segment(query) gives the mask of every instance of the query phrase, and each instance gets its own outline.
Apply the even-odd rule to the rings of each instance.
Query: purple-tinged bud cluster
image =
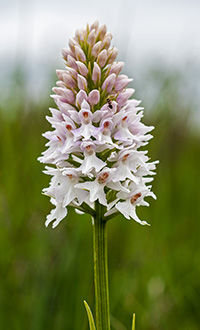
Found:
[[[145,151],[139,151],[140,147],[145,146],[152,137],[149,132],[154,128],[145,126],[141,121],[143,114],[143,108],[139,107],[140,101],[130,98],[135,90],[126,86],[133,80],[120,73],[124,65],[124,62],[115,62],[118,51],[115,47],[110,47],[112,36],[107,30],[105,25],[99,27],[98,21],[90,26],[88,24],[85,30],[77,30],[74,38],[69,40],[69,48],[62,51],[66,66],[66,70],[56,70],[59,81],[53,89],[54,95],[52,95],[58,109],[50,109],[52,116],[47,118],[53,129],[42,135],[49,140],[46,145],[48,149],[39,157],[40,162],[52,165],[46,167],[45,173],[52,176],[49,187],[44,189],[43,193],[51,197],[51,202],[55,207],[47,217],[46,225],[53,221],[53,227],[57,226],[60,221],[67,215],[67,206],[71,206],[80,211],[95,215],[95,200],[103,206],[103,217],[105,221],[121,213],[128,219],[132,218],[143,225],[148,223],[145,221],[141,221],[136,214],[135,209],[137,205],[149,205],[144,199],[147,196],[155,197],[149,184],[153,179],[156,162],[150,162]]]

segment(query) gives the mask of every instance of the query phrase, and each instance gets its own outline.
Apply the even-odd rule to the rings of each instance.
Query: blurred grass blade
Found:
[[[90,329],[91,330],[96,330],[96,329],[93,316],[90,308],[86,301],[84,301],[85,307],[87,312],[88,318]]]
[[[133,313],[133,317],[132,326],[132,330],[135,330],[135,313]]]

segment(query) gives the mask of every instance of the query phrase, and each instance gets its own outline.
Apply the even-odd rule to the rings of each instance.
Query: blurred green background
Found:
[[[150,70],[143,81],[134,84],[137,90],[136,97],[141,98],[146,109],[144,120],[146,124],[155,125],[154,136],[149,145],[149,155],[153,160],[160,159],[153,187],[154,191],[158,197],[157,201],[150,200],[151,208],[138,208],[138,214],[151,223],[152,227],[143,227],[133,221],[129,221],[121,217],[111,220],[108,227],[110,303],[112,319],[112,329],[121,330],[130,329],[132,313],[135,312],[137,329],[144,330],[198,330],[200,322],[199,306],[200,300],[200,246],[199,241],[200,221],[200,187],[199,180],[200,136],[195,118],[196,105],[193,96],[184,99],[182,93],[183,73],[170,72],[157,67]],[[12,94],[2,96],[0,120],[1,124],[0,139],[0,153],[1,161],[0,184],[0,323],[1,329],[24,330],[65,330],[89,329],[83,300],[86,299],[94,312],[93,260],[92,247],[92,228],[90,216],[77,216],[72,209],[69,215],[54,231],[51,227],[45,228],[44,221],[51,208],[48,198],[41,195],[42,188],[48,186],[49,177],[42,173],[43,165],[37,162],[37,158],[44,149],[45,140],[40,134],[50,128],[44,117],[48,114],[48,107],[53,105],[53,101],[49,99],[50,89],[55,83],[55,77],[50,78],[43,97],[37,102],[26,95],[26,80],[20,67],[9,77]],[[149,103],[148,84],[155,87],[156,93]]]

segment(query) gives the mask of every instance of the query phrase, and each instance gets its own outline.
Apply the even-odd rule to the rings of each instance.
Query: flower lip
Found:
[[[87,151],[85,152],[89,153],[90,153],[90,152],[95,150],[96,149],[94,143],[91,141],[84,141],[82,142],[80,147],[83,152]]]
[[[86,152],[90,155],[93,154],[93,145],[87,145],[85,148]]]
[[[72,130],[72,126],[68,124],[67,123],[66,127],[68,131],[71,131]]]
[[[108,128],[110,124],[109,121],[105,121],[103,125],[106,130]]]
[[[88,118],[88,112],[84,111],[83,113],[83,117],[86,118]]]
[[[129,154],[125,154],[122,159],[122,162],[126,162],[126,161],[130,154],[128,153]]]
[[[135,194],[134,196],[132,196],[130,200],[131,204],[134,204],[138,199],[139,198],[143,195],[140,193]]]
[[[76,183],[78,178],[77,175],[72,174],[68,173],[70,174],[66,174],[66,175],[71,182],[72,184],[73,182]]]
[[[109,173],[107,172],[102,173],[98,178],[98,182],[101,184],[104,184],[109,176]]]
[[[93,116],[90,110],[83,108],[85,109],[81,109],[79,112],[79,117],[82,122],[82,123],[87,124],[88,124],[92,121],[93,117]]]
[[[74,169],[72,168],[64,168],[62,171],[62,175],[65,176],[66,176],[70,179],[74,178],[78,178],[78,177]]]

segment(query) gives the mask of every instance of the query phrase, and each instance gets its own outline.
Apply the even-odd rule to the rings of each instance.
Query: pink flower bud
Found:
[[[107,51],[109,49],[111,42],[112,36],[113,35],[110,34],[106,35],[102,42],[102,48],[106,49]]]
[[[75,46],[75,55],[77,60],[84,62],[86,61],[86,57],[83,51],[80,46]]]
[[[69,55],[73,56],[72,52],[70,50],[66,48],[65,48],[63,49],[62,50],[62,55],[65,60],[67,60],[67,59]]]
[[[107,77],[104,82],[102,86],[102,89],[107,91],[107,93],[110,93],[113,88],[115,84],[116,79],[116,75],[113,73]]]
[[[56,85],[63,88],[64,86],[65,88],[65,85],[63,81],[58,81],[57,80]]]
[[[77,93],[76,98],[76,107],[77,105],[80,109],[81,108],[82,102],[87,99],[87,95],[85,91],[83,90],[81,90]]]
[[[101,79],[101,70],[97,63],[95,62],[94,61],[94,66],[92,75],[92,79],[94,83],[95,83]]]
[[[105,36],[105,38],[109,38],[112,39],[113,37],[112,33],[108,32],[110,33],[107,33]]]
[[[77,66],[80,73],[82,75],[86,77],[88,73],[88,70],[85,64],[79,61],[76,61]]]
[[[118,49],[115,47],[114,47],[108,50],[108,64],[109,64],[113,63],[116,58],[118,54]]]
[[[62,77],[63,77],[63,80],[66,86],[66,87],[72,89],[70,88],[75,88],[76,86],[76,81],[73,79],[69,73],[64,73]]]
[[[102,40],[106,34],[107,30],[107,29],[106,25],[103,25],[99,28],[98,33],[98,34],[100,38],[100,40]]]
[[[52,88],[52,89],[54,92],[55,93],[63,97],[64,97],[65,100],[69,103],[73,103],[75,101],[75,97],[73,92],[70,90],[66,88],[56,87]]]
[[[89,102],[91,106],[92,106],[98,103],[100,99],[100,94],[98,90],[95,89],[91,91],[88,96]]]
[[[84,33],[82,29],[77,29],[79,30],[76,30],[75,36],[78,42],[83,41],[84,41]]]
[[[74,56],[75,54],[75,46],[79,46],[78,42],[74,39],[69,39],[69,42],[68,43],[71,51]]]
[[[93,46],[96,40],[96,32],[94,28],[89,34],[88,36],[87,43],[91,45],[92,46]]]
[[[90,31],[93,29],[97,30],[99,26],[99,23],[97,19],[91,26],[90,29]]]
[[[56,72],[58,79],[63,80],[62,75],[67,72],[64,70],[56,70]]]
[[[125,105],[126,101],[130,98],[135,91],[135,90],[131,88],[127,88],[124,92],[120,93],[117,98],[116,101],[118,103],[118,107],[120,108]]]
[[[102,43],[103,42],[99,41],[96,43],[95,44],[92,49],[92,55],[96,58],[98,55],[102,47]]]
[[[124,66],[124,62],[114,62],[111,67],[110,71],[110,75],[111,73],[115,73],[117,75],[120,73]]]
[[[101,51],[98,56],[97,61],[100,67],[102,67],[106,64],[107,58],[107,52],[105,49]]]
[[[78,88],[81,90],[81,89],[86,90],[87,88],[87,81],[83,76],[78,74],[77,77]]]
[[[67,65],[72,68],[76,70],[77,70],[77,67],[75,59],[70,55],[68,55],[67,58]]]
[[[67,67],[67,70],[76,81],[77,78],[77,71],[74,69],[70,67]]]
[[[122,76],[118,76],[116,80],[115,90],[118,92],[120,92],[127,87],[128,84],[132,81],[133,81],[133,79],[129,79],[126,75],[120,75]]]

